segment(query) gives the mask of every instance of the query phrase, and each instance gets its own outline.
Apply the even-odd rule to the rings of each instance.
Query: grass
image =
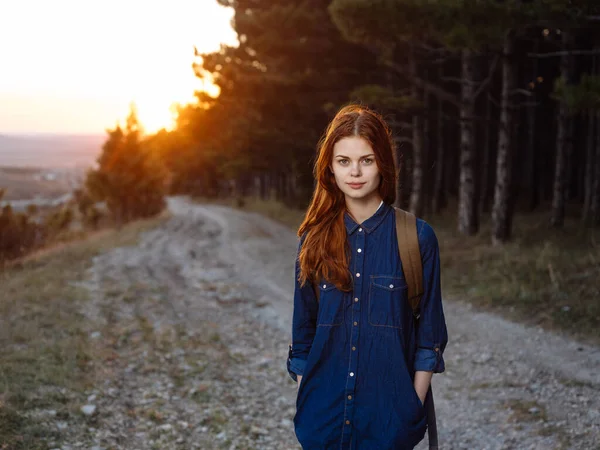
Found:
[[[491,243],[490,221],[483,216],[479,233],[471,237],[462,236],[456,230],[456,216],[448,214],[425,218],[434,228],[440,244],[440,254],[442,269],[442,284],[444,293],[453,299],[470,303],[481,309],[501,314],[510,319],[568,333],[575,338],[595,344],[600,344],[600,337],[597,332],[600,325],[600,229],[583,229],[577,218],[567,218],[564,228],[560,230],[548,227],[548,213],[516,214],[514,221],[512,242],[496,248]],[[253,212],[257,212],[284,224],[296,231],[304,216],[304,211],[290,208],[276,201],[264,201],[253,198],[209,201]],[[454,207],[448,207],[448,211],[456,211]]]
[[[514,219],[514,228],[512,241],[498,248],[490,244],[490,221],[484,222],[478,235],[466,238],[455,231],[454,222],[442,217],[430,220],[439,238],[442,269],[442,280],[444,291],[452,297],[501,314],[511,319],[553,330],[563,331],[581,340],[596,344],[600,343],[600,339],[597,330],[600,325],[600,229],[583,229],[577,219],[567,220],[562,231],[547,226],[547,215],[543,213],[517,215]]]
[[[540,423],[542,426],[536,430],[538,435],[543,436],[553,436],[557,441],[555,448],[559,450],[567,449],[572,447],[570,439],[565,429],[561,426],[553,424],[548,421],[548,415],[545,407],[534,400],[511,399],[503,402],[502,407],[510,411],[509,422],[514,423],[517,429],[522,429],[525,424],[530,423]]]
[[[535,401],[528,401],[517,399],[513,399],[511,400],[507,400],[503,406],[511,411],[509,421],[517,423],[542,421],[547,422],[547,412],[543,405],[541,405]]]
[[[107,230],[89,236],[86,240],[67,243],[29,256],[0,272],[0,380],[0,449],[29,450],[46,449],[48,440],[57,441],[60,437],[48,423],[48,419],[31,413],[52,410],[56,412],[55,420],[65,419],[75,414],[82,401],[81,393],[91,386],[92,375],[88,364],[94,357],[82,313],[87,297],[87,292],[73,283],[84,279],[92,257],[108,249],[135,243],[140,233],[155,226],[168,216],[162,215],[157,218],[132,223],[119,230]]]

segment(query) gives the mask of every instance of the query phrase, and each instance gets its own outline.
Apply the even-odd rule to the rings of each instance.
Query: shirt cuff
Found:
[[[414,370],[417,371],[427,371],[435,373],[442,373],[445,369],[445,364],[441,353],[438,346],[434,346],[437,350],[426,348],[418,348],[415,355]]]
[[[296,357],[294,358],[291,357],[292,352],[291,349],[291,344],[289,347],[287,362],[287,370],[291,378],[295,381],[297,381],[297,375],[303,376],[306,364],[306,360],[301,359]]]

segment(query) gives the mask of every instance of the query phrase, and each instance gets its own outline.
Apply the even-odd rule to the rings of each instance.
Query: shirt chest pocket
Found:
[[[337,326],[342,324],[344,319],[343,300],[344,294],[336,288],[335,284],[322,281],[319,286],[319,308],[317,320],[317,326]]]
[[[381,327],[402,328],[402,320],[407,300],[407,292],[408,288],[403,277],[379,275],[371,277],[369,293],[368,318],[370,325]]]

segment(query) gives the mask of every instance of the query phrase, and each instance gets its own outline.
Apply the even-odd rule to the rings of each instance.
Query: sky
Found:
[[[0,0],[0,133],[103,133],[125,119],[133,100],[137,108],[139,118],[146,131],[150,133],[172,124],[171,104],[175,102],[184,103],[193,101],[193,92],[204,87],[193,72],[194,46],[203,53],[218,50],[220,43],[236,45],[237,37],[230,25],[233,9],[220,7],[215,0],[156,0],[152,1],[130,0]]]

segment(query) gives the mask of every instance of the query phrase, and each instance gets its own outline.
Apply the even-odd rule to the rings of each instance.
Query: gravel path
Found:
[[[293,261],[297,244],[294,232],[261,216],[214,205],[197,205],[181,197],[168,199],[172,217],[164,226],[144,234],[138,246],[110,251],[95,259],[87,284],[93,298],[85,312],[91,332],[106,357],[97,367],[96,384],[87,391],[89,419],[84,433],[73,429],[72,444],[64,446],[103,449],[300,449],[293,433],[296,388],[285,369],[292,314]],[[450,339],[446,352],[446,372],[433,378],[441,449],[600,449],[600,350],[484,313],[472,311],[468,306],[444,299]]]

